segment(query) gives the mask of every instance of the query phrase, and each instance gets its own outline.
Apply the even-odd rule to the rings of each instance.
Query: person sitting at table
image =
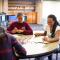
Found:
[[[16,49],[16,53],[20,55],[18,56],[26,56],[26,50],[21,46],[22,45],[18,43],[16,39],[12,36],[10,35],[12,34],[7,34],[2,26],[1,28],[0,26],[0,60],[16,60],[16,56],[15,56],[14,52]]]
[[[58,22],[57,23],[57,19],[56,16],[51,14],[51,15],[48,16],[47,25],[45,29],[45,32],[43,33],[36,33],[35,36],[44,36],[43,40],[48,42],[49,43],[55,42],[59,40],[60,34],[60,26]],[[48,57],[50,59],[48,60],[52,60],[52,56],[51,55]]]
[[[36,33],[35,36],[44,36],[44,41],[50,42],[54,42],[59,40],[60,33],[59,35],[60,31],[60,26],[58,22],[57,21],[57,17],[56,19],[55,15],[52,15],[52,14],[48,16],[47,27],[46,25],[45,32],[43,33]]]
[[[17,14],[18,22],[14,22],[7,28],[7,32],[12,34],[19,33],[19,34],[32,35],[33,33],[33,32],[31,28],[28,23],[24,22],[23,23],[22,17],[23,19],[23,14],[21,13],[19,13]]]

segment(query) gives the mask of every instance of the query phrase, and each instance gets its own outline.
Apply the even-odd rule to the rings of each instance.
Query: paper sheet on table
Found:
[[[40,37],[35,37],[33,41],[33,42],[38,43],[46,43],[47,45],[48,42],[43,40],[43,36],[38,36]]]

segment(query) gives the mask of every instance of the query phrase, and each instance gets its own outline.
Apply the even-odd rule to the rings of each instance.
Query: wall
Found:
[[[3,5],[3,12],[8,13],[8,0],[4,0]]]
[[[8,11],[8,0],[0,0],[0,12],[4,12],[7,13]]]
[[[36,3],[37,1],[35,8],[36,6],[35,10],[36,8],[35,12],[37,12],[37,16],[36,23],[39,24],[41,23],[42,17],[42,1],[38,0],[39,1],[36,0]],[[8,4],[8,0],[0,0],[0,12],[4,12],[8,14],[9,14],[8,7],[9,9]],[[16,13],[15,10],[14,12]],[[12,11],[11,13],[13,13]]]
[[[47,19],[47,16],[51,14],[54,14],[57,18],[58,21],[60,21],[60,12],[59,14],[60,10],[60,1],[43,1],[43,12],[42,16],[44,17],[42,17],[43,21],[43,25],[44,23]]]
[[[40,24],[42,19],[42,1],[38,2],[36,4],[36,10],[35,10],[37,13],[37,24]]]
[[[2,0],[0,0],[0,12],[2,12]]]

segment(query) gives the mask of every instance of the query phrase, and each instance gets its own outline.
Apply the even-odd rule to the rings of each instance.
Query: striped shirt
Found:
[[[15,38],[8,34],[6,34],[6,37],[4,39],[4,43],[1,45],[0,43],[0,60],[16,60],[16,55],[15,57],[14,50],[18,53],[18,54],[23,56],[26,55],[26,52],[24,48],[19,44]]]
[[[16,28],[19,30],[23,30],[25,31],[20,34],[28,35],[32,35],[33,34],[33,30],[31,28],[28,23],[24,22],[22,23],[14,22],[7,28],[7,32],[13,34],[12,31],[15,27]]]

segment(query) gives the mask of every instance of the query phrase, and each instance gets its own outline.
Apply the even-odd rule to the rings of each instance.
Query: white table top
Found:
[[[33,35],[13,35],[15,38],[16,36],[16,38],[19,43],[23,42],[25,43],[21,45],[26,49],[27,53],[27,55],[31,55],[42,54],[55,50],[58,46],[58,42],[50,43],[46,43],[48,44],[43,43],[43,39],[42,38],[44,37],[40,36],[36,37]]]

